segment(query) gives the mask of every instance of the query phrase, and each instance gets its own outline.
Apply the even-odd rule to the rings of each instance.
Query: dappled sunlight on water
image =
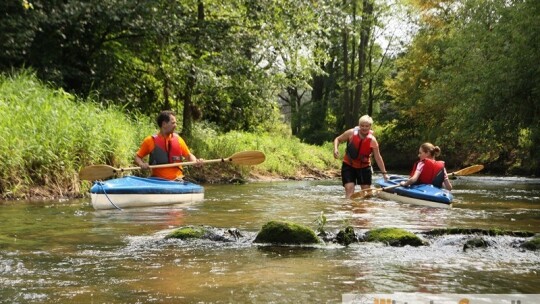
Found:
[[[94,211],[86,199],[58,202],[12,202],[0,204],[0,267],[0,303],[148,303],[191,303],[270,302],[289,303],[340,302],[342,293],[381,293],[404,292],[449,293],[540,293],[540,253],[517,248],[526,238],[504,236],[484,237],[492,247],[462,250],[470,235],[426,236],[422,233],[435,228],[457,227],[470,228],[497,228],[540,232],[540,179],[472,176],[453,181],[456,201],[452,209],[411,206],[374,197],[362,200],[346,200],[340,181],[296,181],[253,183],[242,185],[209,185],[205,187],[205,200],[182,208],[174,206],[117,210]],[[372,228],[399,227],[416,233],[430,244],[422,247],[391,247],[378,243],[358,243],[345,247],[335,244],[324,244],[312,247],[280,247],[255,245],[251,242],[262,225],[271,220],[288,220],[314,228],[321,213],[326,217],[325,231],[335,232],[351,224],[360,235]],[[208,240],[187,241],[164,238],[174,228],[188,225],[202,225],[226,229],[235,228],[242,232],[243,238],[236,242],[216,242]]]

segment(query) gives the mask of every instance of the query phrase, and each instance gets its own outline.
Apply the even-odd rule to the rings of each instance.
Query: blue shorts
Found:
[[[371,185],[372,181],[372,167],[370,166],[363,168],[354,168],[346,163],[342,163],[341,173],[343,186],[348,183],[353,183],[356,185]]]

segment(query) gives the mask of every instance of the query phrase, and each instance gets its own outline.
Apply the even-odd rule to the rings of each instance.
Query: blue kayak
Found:
[[[125,177],[103,181],[95,182],[90,191],[92,200],[92,204],[95,209],[117,209],[133,207],[142,207],[189,203],[196,201],[204,200],[204,187],[187,181],[172,181],[159,178],[144,178],[133,176],[127,176]]]
[[[402,181],[406,181],[407,177],[397,176],[390,176],[388,180],[380,179],[376,180],[377,185],[383,188],[392,187],[392,188],[382,190],[379,195],[383,198],[388,200],[392,200],[405,203],[435,207],[448,208],[452,207],[453,196],[448,190],[439,188],[429,184],[424,184],[412,185],[408,187],[397,186]]]

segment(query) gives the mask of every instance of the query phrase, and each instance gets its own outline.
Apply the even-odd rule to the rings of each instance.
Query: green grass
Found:
[[[266,156],[265,162],[253,168],[247,167],[243,167],[244,170],[255,170],[260,173],[272,174],[288,178],[296,176],[300,170],[309,171],[324,171],[330,169],[336,169],[340,165],[340,161],[333,159],[333,147],[329,145],[323,147],[313,146],[300,142],[300,140],[287,134],[272,134],[268,133],[260,134],[253,134],[233,131],[222,135],[210,136],[201,135],[196,138],[204,138],[208,144],[207,148],[204,152],[206,158],[219,158],[229,156],[236,152],[248,150],[259,150],[264,152]]]
[[[0,75],[0,171],[0,198],[26,198],[38,196],[52,197],[59,196],[77,196],[88,191],[91,183],[78,181],[78,173],[85,165],[106,164],[116,167],[133,166],[133,157],[144,137],[156,132],[154,118],[137,115],[127,115],[120,109],[104,106],[93,100],[81,100],[70,94],[43,84],[31,72],[23,71],[13,75]],[[196,179],[198,174],[226,175],[247,177],[252,173],[289,178],[297,177],[300,172],[311,173],[338,169],[341,162],[333,158],[331,142],[322,147],[308,145],[286,132],[254,134],[242,132],[217,133],[214,129],[203,124],[196,124],[194,130],[194,139],[187,142],[194,154],[205,159],[224,158],[240,151],[261,150],[266,154],[266,162],[256,166],[210,165],[204,170],[191,170]]]
[[[0,145],[0,194],[4,197],[23,197],[32,196],[36,194],[75,195],[85,190],[84,184],[82,189],[77,177],[78,172],[84,165],[105,163],[118,166],[131,164],[134,152],[140,142],[141,134],[153,131],[150,122],[129,119],[119,109],[105,108],[95,103],[77,100],[74,96],[63,91],[51,88],[41,83],[30,72],[22,72],[13,76],[0,75],[0,140],[4,143]]]

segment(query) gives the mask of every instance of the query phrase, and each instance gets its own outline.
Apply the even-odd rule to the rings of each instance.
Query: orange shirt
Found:
[[[177,167],[159,168],[152,169],[152,176],[158,177],[171,180],[177,179],[183,177],[182,166]],[[143,141],[139,149],[136,154],[141,158],[143,158],[148,155],[154,150],[155,144],[152,136],[147,136]],[[182,157],[189,157],[190,151],[185,142],[181,137],[178,137],[180,148],[182,152]],[[166,140],[167,147],[169,146],[169,142],[172,137],[172,133]],[[158,136],[162,136],[160,133]]]

